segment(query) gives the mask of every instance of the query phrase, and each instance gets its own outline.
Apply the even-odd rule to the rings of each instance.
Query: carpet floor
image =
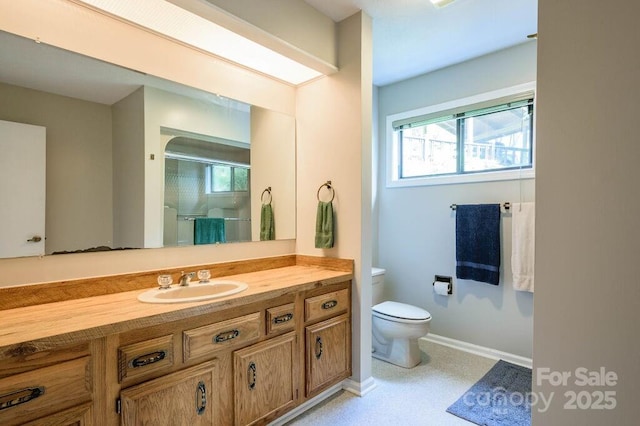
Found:
[[[373,358],[372,373],[377,386],[362,398],[345,391],[341,391],[286,424],[289,426],[359,425],[370,426],[383,426],[387,425],[400,426],[472,426],[473,424],[445,411],[452,404],[491,369],[497,361],[423,340],[419,340],[423,359],[418,366],[412,369],[405,369]]]

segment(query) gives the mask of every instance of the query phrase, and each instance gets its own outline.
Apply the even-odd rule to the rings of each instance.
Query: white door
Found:
[[[5,121],[0,121],[0,258],[43,255],[45,251],[45,205],[46,183],[46,131],[45,127]]]

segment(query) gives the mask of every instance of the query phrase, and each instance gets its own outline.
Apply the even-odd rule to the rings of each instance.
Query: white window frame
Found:
[[[453,184],[522,179],[531,179],[535,177],[535,122],[536,118],[535,109],[535,98],[536,82],[531,82],[485,93],[460,99],[387,116],[386,121],[386,187],[404,187]],[[513,170],[480,171],[475,173],[446,175],[424,176],[412,178],[399,178],[399,163],[397,142],[394,137],[393,122],[399,120],[425,115],[490,101],[510,96],[514,96],[525,92],[534,92],[534,112],[532,156],[532,163],[531,167]]]

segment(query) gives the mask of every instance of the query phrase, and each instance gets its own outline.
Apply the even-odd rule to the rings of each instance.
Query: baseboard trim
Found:
[[[267,426],[281,426],[288,422],[292,420],[299,415],[325,400],[327,398],[343,389],[343,383],[341,382],[327,389],[321,393],[301,404],[272,422]]]
[[[494,349],[473,344],[458,340],[430,333],[421,339],[445,346],[446,346],[466,352],[497,360],[502,359],[511,363],[527,367],[532,369],[532,359]]]
[[[342,388],[347,391],[356,395],[362,397],[377,387],[376,383],[373,377],[370,377],[363,382],[357,382],[351,379],[344,380]]]

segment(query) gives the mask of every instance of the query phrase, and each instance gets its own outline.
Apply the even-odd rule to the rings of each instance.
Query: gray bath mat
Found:
[[[478,425],[487,426],[531,426],[531,387],[532,373],[531,369],[500,360],[496,363],[493,368],[453,404],[446,411]]]

